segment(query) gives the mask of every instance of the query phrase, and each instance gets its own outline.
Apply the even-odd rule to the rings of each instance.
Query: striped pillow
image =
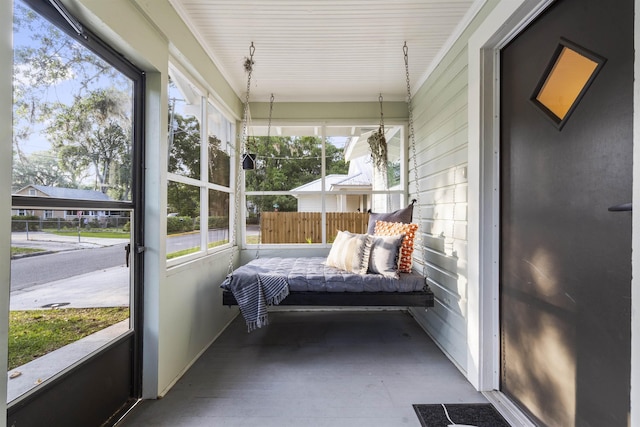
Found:
[[[380,274],[386,277],[398,279],[398,269],[399,253],[402,242],[405,235],[389,236],[374,236],[372,238],[372,243],[369,261],[368,273]]]
[[[410,273],[412,268],[412,254],[414,250],[414,244],[415,234],[418,228],[418,224],[413,223],[409,224],[394,222],[376,221],[375,230],[375,235],[384,236],[392,236],[400,234],[404,235],[400,251],[400,259],[398,269],[399,272]]]
[[[326,261],[326,265],[330,266],[358,274],[366,274],[368,268],[371,243],[371,236],[364,234],[354,234],[347,231],[338,231],[337,235],[333,243]]]

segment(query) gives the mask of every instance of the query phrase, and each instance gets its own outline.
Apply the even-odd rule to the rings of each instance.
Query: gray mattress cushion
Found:
[[[288,282],[290,291],[333,292],[403,292],[422,291],[425,286],[425,278],[415,273],[408,274],[400,272],[399,279],[387,277],[380,274],[356,274],[325,265],[326,257],[302,257],[300,258],[260,258],[253,260],[249,263],[253,267],[261,267],[273,274],[285,276]]]

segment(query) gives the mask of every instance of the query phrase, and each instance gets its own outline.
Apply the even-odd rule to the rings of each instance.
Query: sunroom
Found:
[[[640,425],[636,300],[638,226],[631,212],[635,178],[637,103],[635,39],[637,1],[625,0],[613,6],[597,0],[322,1],[136,0],[14,0],[0,5],[2,122],[2,197],[7,203],[3,224],[1,360],[10,359],[11,316],[18,302],[32,308],[58,309],[81,293],[107,302],[110,292],[124,298],[125,318],[114,333],[91,339],[91,348],[48,373],[29,374],[33,366],[8,364],[0,398],[7,415],[0,425],[303,425],[431,425],[417,416],[411,404],[490,404],[509,425]],[[249,333],[239,308],[224,306],[222,285],[227,275],[255,259],[328,257],[338,230],[367,234],[369,212],[389,213],[412,205],[417,234],[412,266],[433,295],[433,306],[270,306],[268,324]],[[69,246],[107,223],[93,225],[85,212],[111,212],[126,225],[124,240],[111,243],[119,261],[67,279],[56,274],[101,257],[86,241],[69,252],[85,256],[50,261],[57,283],[17,284],[20,275],[40,270],[43,261],[60,253],[11,259],[17,237],[29,243],[61,231],[45,229],[45,218],[22,218],[27,230],[12,225],[16,215],[48,211],[50,219],[71,211]],[[103,193],[104,201],[17,194],[29,186],[72,188]],[[383,128],[388,146],[384,167],[379,167],[368,141]],[[412,366],[390,366],[394,360],[411,359]],[[96,288],[116,277],[120,287]],[[105,149],[105,141],[119,141],[119,147]],[[15,383],[30,382],[17,394]]]

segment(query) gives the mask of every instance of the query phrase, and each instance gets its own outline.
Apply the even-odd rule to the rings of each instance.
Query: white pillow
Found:
[[[339,231],[333,243],[326,261],[326,265],[330,266],[358,274],[366,274],[368,268],[371,243],[371,236],[364,234],[356,234],[345,231]]]

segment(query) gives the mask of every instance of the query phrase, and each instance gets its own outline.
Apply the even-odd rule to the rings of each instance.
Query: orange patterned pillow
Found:
[[[391,236],[403,234],[404,236],[400,250],[399,264],[398,271],[410,274],[412,266],[412,254],[414,250],[414,246],[415,234],[418,228],[418,224],[413,223],[409,224],[401,223],[396,223],[381,221],[376,221],[374,234],[381,236]]]

